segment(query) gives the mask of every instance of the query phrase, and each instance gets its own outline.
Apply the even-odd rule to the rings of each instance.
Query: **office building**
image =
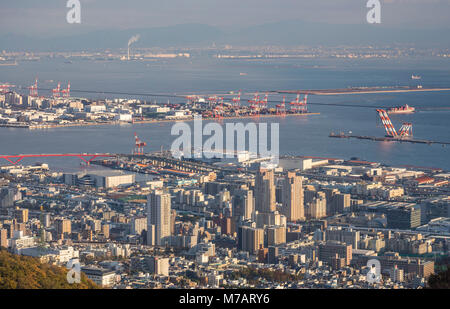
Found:
[[[268,251],[268,261],[266,261],[270,264],[274,264],[278,263],[279,250],[278,247],[273,246],[269,246]]]
[[[5,208],[14,206],[14,202],[19,200],[23,197],[21,193],[18,189],[14,188],[1,188],[0,191],[0,208]]]
[[[337,241],[352,245],[353,250],[354,249],[358,249],[358,244],[360,240],[360,232],[354,230],[350,228],[346,229],[344,229],[340,227],[328,227],[326,231],[326,240],[329,241]]]
[[[241,251],[246,251],[252,254],[256,255],[261,246],[264,246],[264,229],[255,228],[246,226],[241,226],[238,230],[238,249]]]
[[[86,185],[93,186],[101,188],[110,188],[125,185],[129,185],[135,183],[135,175],[133,174],[124,173],[121,171],[94,171],[96,172],[88,173],[82,172],[70,174],[63,174],[65,185]]]
[[[147,217],[147,244],[160,246],[165,244],[171,234],[170,235],[171,227],[171,197],[169,193],[165,193],[161,190],[157,190],[148,196],[147,203],[147,210],[148,208]]]
[[[387,220],[387,227],[394,229],[411,229],[420,226],[421,220],[421,213],[420,206],[416,205],[409,205],[411,206],[406,206],[392,207],[388,209],[386,214]]]
[[[403,269],[398,268],[398,266],[396,265],[393,266],[395,267],[391,269],[390,276],[391,280],[395,282],[403,282],[404,280],[404,273]]]
[[[272,227],[268,227],[267,230],[267,242],[268,246],[274,246],[286,243],[286,227],[282,226],[274,226]]]
[[[345,262],[345,265],[349,265],[352,258],[352,245],[347,244],[335,241],[328,241],[319,245],[319,260],[326,262],[330,264],[340,262],[335,259],[343,258]]]
[[[148,269],[151,274],[168,276],[169,274],[169,260],[170,259],[166,258],[151,256],[145,256],[145,261],[147,264]]]
[[[274,171],[260,168],[257,173],[255,181],[255,203],[256,201],[255,209],[260,212],[264,212],[266,213],[275,211],[276,207],[275,196],[275,190],[276,188],[274,182]]]
[[[309,219],[320,219],[326,217],[327,213],[327,205],[326,198],[320,195],[316,196],[311,202],[307,203],[305,208],[306,210],[306,217]]]
[[[26,223],[28,222],[29,210],[27,209],[15,209],[14,213],[15,217],[16,218],[18,223]]]
[[[62,237],[67,236],[71,234],[71,221],[67,219],[57,219],[55,222],[57,235]]]
[[[283,181],[282,194],[282,212],[286,217],[288,221],[293,222],[291,221],[305,220],[304,207],[304,203],[302,183],[303,180],[301,176],[297,176],[294,172],[288,172],[285,176]]]
[[[95,283],[100,286],[103,287],[109,287],[113,285],[115,281],[115,272],[113,271],[107,270],[91,267],[82,267],[81,270],[85,275]]]
[[[5,229],[0,229],[0,247],[7,248],[8,246],[8,231]]]
[[[147,230],[147,218],[145,217],[136,217],[131,219],[131,231],[130,231],[132,235],[139,235],[145,230]]]

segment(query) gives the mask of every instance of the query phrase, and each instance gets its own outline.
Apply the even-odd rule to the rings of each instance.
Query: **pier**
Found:
[[[340,133],[341,134],[336,134],[332,132],[333,133],[330,133],[329,137],[336,138],[353,138],[358,139],[375,141],[388,142],[401,142],[399,143],[405,142],[409,143],[426,144],[430,145],[433,144],[437,144],[445,146],[446,145],[450,145],[450,142],[437,141],[431,140],[426,140],[410,138],[403,138],[399,137],[397,138],[389,137],[385,136],[385,137],[363,136],[346,134]]]

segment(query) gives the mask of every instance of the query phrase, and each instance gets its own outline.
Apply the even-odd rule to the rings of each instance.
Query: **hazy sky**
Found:
[[[82,32],[104,29],[123,29],[165,26],[187,23],[199,23],[226,28],[236,28],[295,19],[313,22],[360,24],[366,22],[365,18],[368,10],[366,6],[367,0],[127,0],[81,0],[81,25],[69,24],[65,21],[68,9],[66,7],[67,0],[0,0],[0,34],[17,34],[44,35],[49,36]],[[450,0],[381,0],[382,8],[382,26],[408,27],[415,28],[450,28]]]

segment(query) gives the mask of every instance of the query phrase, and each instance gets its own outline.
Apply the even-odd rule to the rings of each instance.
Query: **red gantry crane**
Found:
[[[5,94],[9,92],[10,92],[10,88],[14,88],[15,86],[16,85],[12,85],[8,83],[4,84],[1,84],[0,87],[0,94]]]
[[[300,93],[298,93],[296,98],[295,101],[290,102],[291,107],[290,110],[291,112],[296,113],[306,113],[307,111],[307,97],[308,95],[306,93],[302,101],[300,101]]]
[[[32,97],[38,97],[38,88],[37,84],[38,80],[36,79],[34,84],[28,87],[29,91],[29,96]]]
[[[61,86],[59,82],[57,85],[57,88],[56,88],[52,90],[53,94],[54,99],[55,98],[60,97],[61,93]]]
[[[276,105],[276,111],[277,115],[285,116],[286,115],[285,100],[285,96],[283,96],[283,100],[281,104]]]
[[[238,96],[233,98],[232,97],[232,102],[234,107],[240,107],[241,95],[241,90],[239,90]]]
[[[218,97],[219,103],[214,108],[214,117],[219,119],[223,118],[224,112],[223,99],[225,98],[221,97],[219,99]]]
[[[294,113],[298,113],[298,106],[300,103],[299,104],[300,97],[300,93],[298,93],[296,98],[295,101],[292,101],[288,104],[290,104],[290,111]]]
[[[134,133],[135,139],[135,147],[133,151],[133,154],[138,155],[143,155],[144,153],[144,147],[147,146],[147,143],[140,140],[137,135],[138,134]]]
[[[63,97],[68,98],[70,97],[70,82],[69,80],[68,85],[66,89],[62,89],[61,92]]]
[[[260,110],[265,109],[267,108],[268,102],[268,93],[266,93],[264,99],[263,99],[258,102],[260,106]]]
[[[258,114],[259,105],[258,107],[258,105],[260,101],[260,97],[257,91],[254,95],[254,97],[252,99],[248,100],[250,109],[251,109],[253,115],[254,114]]]
[[[413,133],[412,132],[412,124],[407,122],[404,122],[402,126],[398,132],[396,130],[389,117],[387,113],[384,109],[377,109],[378,114],[385,129],[387,133],[386,135],[387,137],[396,138],[403,138],[412,137]]]

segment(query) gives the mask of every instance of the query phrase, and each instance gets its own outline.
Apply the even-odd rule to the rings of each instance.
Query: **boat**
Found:
[[[405,106],[393,107],[387,110],[388,113],[393,114],[402,114],[413,113],[415,112],[415,108],[410,106],[407,104],[403,105]]]
[[[420,80],[421,78],[421,76],[412,74],[411,77],[411,79],[416,80]]]

